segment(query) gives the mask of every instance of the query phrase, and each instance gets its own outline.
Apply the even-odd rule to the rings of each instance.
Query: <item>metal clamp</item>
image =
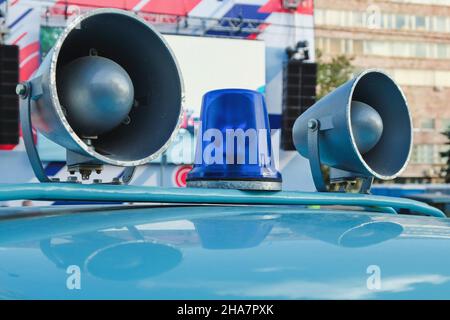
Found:
[[[319,120],[315,119],[308,120],[308,149],[309,161],[312,175],[317,191],[322,192],[328,192],[327,187],[324,181],[323,174],[321,170],[321,165],[319,149],[319,136],[320,124]]]
[[[20,98],[20,122],[22,130],[22,134],[27,154],[33,171],[37,179],[41,182],[53,182],[46,174],[40,158],[35,145],[33,136],[31,116],[31,107],[32,87],[30,83],[22,83],[16,86],[16,92]]]
[[[326,185],[321,168],[320,152],[319,148],[320,130],[326,130],[331,126],[326,123],[322,128],[321,121],[314,119],[310,119],[308,122],[308,153],[310,166],[313,179],[317,191],[321,192],[325,192],[329,191]],[[365,176],[347,171],[335,169],[343,177],[349,180],[361,179],[362,183],[358,192],[364,194],[369,194],[373,181],[373,177],[369,176]],[[341,187],[340,192],[345,192],[347,191],[345,187]]]

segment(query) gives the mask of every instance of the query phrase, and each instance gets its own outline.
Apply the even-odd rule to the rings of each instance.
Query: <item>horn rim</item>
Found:
[[[176,138],[180,129],[184,112],[185,92],[184,83],[180,67],[175,55],[168,43],[161,35],[158,31],[157,31],[143,19],[131,12],[125,10],[109,8],[99,8],[80,15],[70,21],[54,45],[50,65],[49,79],[50,97],[53,107],[59,118],[63,127],[66,131],[84,152],[90,156],[107,164],[125,167],[132,166],[136,166],[146,164],[156,159],[166,151]],[[60,103],[57,91],[56,78],[56,69],[60,51],[68,35],[84,20],[93,16],[101,14],[108,14],[108,13],[128,16],[141,23],[154,33],[165,46],[171,56],[179,75],[180,87],[181,104],[177,122],[170,137],[162,147],[152,154],[144,158],[130,161],[118,160],[110,158],[95,151],[95,149],[85,143],[76,133],[69,123],[64,113]]]
[[[362,72],[354,79],[350,92],[347,103],[346,116],[347,127],[350,134],[351,144],[353,149],[361,163],[368,172],[375,177],[382,180],[390,180],[394,179],[403,173],[406,168],[409,164],[411,157],[413,146],[414,135],[412,118],[410,110],[407,99],[403,91],[387,73],[380,69],[372,68],[374,69],[368,69]],[[394,84],[401,95],[402,99],[403,99],[407,110],[410,127],[410,134],[411,138],[409,143],[408,152],[406,159],[402,167],[395,173],[391,175],[384,175],[377,172],[370,167],[364,159],[357,147],[355,138],[353,134],[351,122],[351,104],[354,92],[359,81],[369,73],[378,73],[384,76]]]

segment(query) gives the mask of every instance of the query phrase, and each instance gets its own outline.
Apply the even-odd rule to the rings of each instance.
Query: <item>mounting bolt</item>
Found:
[[[20,96],[21,98],[25,98],[27,96],[28,90],[27,85],[23,83],[19,83],[16,87],[16,94]]]
[[[80,172],[82,179],[83,180],[89,180],[90,176],[92,171],[90,170],[81,169]]]
[[[130,116],[127,116],[122,122],[123,124],[128,125],[131,123],[131,119]]]
[[[319,124],[317,120],[316,119],[312,119],[308,121],[308,128],[312,130],[314,130],[318,129]]]

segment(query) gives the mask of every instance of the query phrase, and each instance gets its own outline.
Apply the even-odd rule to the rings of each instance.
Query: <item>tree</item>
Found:
[[[319,99],[326,95],[335,89],[349,80],[354,72],[354,68],[351,63],[353,59],[344,55],[335,56],[328,60],[324,60],[321,50],[316,50],[316,60],[318,65],[317,82],[318,87],[317,94],[317,98]]]
[[[446,130],[448,131],[441,133],[448,138],[448,142],[445,144],[449,146],[448,150],[440,153],[443,158],[447,158],[447,161],[446,166],[443,167],[442,172],[446,183],[450,183],[450,129]]]

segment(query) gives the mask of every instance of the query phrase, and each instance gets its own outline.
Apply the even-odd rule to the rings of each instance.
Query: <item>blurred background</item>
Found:
[[[412,113],[414,128],[414,145],[410,163],[402,176],[388,184],[377,181],[373,193],[406,196],[422,194],[434,194],[434,201],[448,202],[450,175],[450,106],[450,0],[165,0],[0,0],[0,169],[0,183],[35,181],[25,154],[18,123],[18,101],[14,93],[15,83],[28,79],[35,71],[69,21],[79,14],[100,7],[112,7],[133,11],[163,33],[178,59],[185,84],[185,113],[181,131],[177,140],[167,153],[153,163],[138,170],[135,184],[183,187],[194,158],[194,144],[195,126],[199,116],[202,96],[206,91],[219,88],[238,87],[257,90],[266,95],[274,147],[279,160],[277,164],[283,175],[283,189],[313,191],[308,162],[295,151],[292,144],[291,128],[296,118],[319,99],[364,69],[379,68],[391,75],[404,91]],[[36,132],[36,141],[48,175],[63,179],[67,177],[64,160],[65,152]],[[104,172],[111,177],[120,175],[121,168],[110,167]]]

